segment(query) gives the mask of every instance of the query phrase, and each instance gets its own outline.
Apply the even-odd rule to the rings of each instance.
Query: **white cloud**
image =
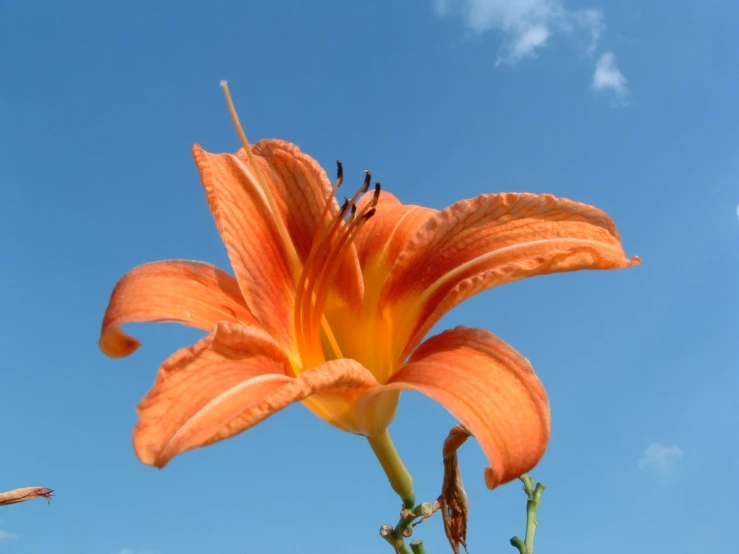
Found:
[[[667,474],[673,470],[677,462],[681,459],[683,452],[681,448],[675,445],[670,446],[666,446],[655,443],[652,443],[647,447],[638,461],[638,465],[641,470],[645,470],[651,466],[653,466],[662,473]]]
[[[18,536],[14,534],[1,530],[0,531],[0,542],[2,542],[6,540],[13,540],[18,539]]]
[[[533,55],[534,51],[538,48],[544,46],[550,34],[549,30],[545,25],[539,24],[529,28],[522,33],[515,44],[511,56],[515,59],[520,59],[529,55]]]
[[[504,39],[497,56],[496,64],[513,64],[525,58],[532,57],[547,44],[553,35],[562,34],[585,38],[585,51],[592,56],[605,27],[601,10],[595,9],[568,10],[564,6],[562,0],[434,0],[435,11],[441,18],[453,13],[461,15],[472,32],[479,34],[488,31],[502,32]]]
[[[617,100],[623,104],[627,102],[628,93],[627,80],[620,70],[617,68],[615,55],[611,52],[606,52],[600,56],[596,64],[592,82],[593,89],[597,91],[609,91],[615,94]]]

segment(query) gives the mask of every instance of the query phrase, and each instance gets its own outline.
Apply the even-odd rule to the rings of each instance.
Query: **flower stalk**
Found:
[[[425,502],[412,509],[403,509],[400,515],[400,519],[394,528],[390,525],[383,525],[380,529],[380,534],[395,550],[397,554],[413,554],[424,553],[423,546],[419,540],[414,540],[409,547],[404,540],[412,535],[414,522],[419,518],[423,518],[421,522],[431,516],[434,510],[431,503]],[[418,548],[422,549],[417,551]]]
[[[411,551],[415,554],[426,554],[426,551],[424,546],[421,540],[415,540],[410,543],[410,545]]]
[[[537,524],[538,526],[537,515],[538,509],[540,505],[541,496],[546,487],[541,483],[534,484],[534,479],[525,474],[520,477],[524,485],[524,490],[528,496],[527,507],[527,521],[525,535],[525,540],[521,540],[518,536],[514,536],[510,541],[511,545],[518,549],[520,554],[534,554],[534,541]]]
[[[400,497],[403,503],[404,510],[413,510],[415,502],[415,497],[412,478],[402,461],[393,443],[388,430],[386,429],[380,433],[372,437],[368,437],[368,441],[387,476],[393,489]]]

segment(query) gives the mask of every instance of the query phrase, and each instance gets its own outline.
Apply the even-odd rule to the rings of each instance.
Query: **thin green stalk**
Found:
[[[392,526],[388,525],[383,525],[380,530],[380,535],[393,547],[397,554],[413,554],[412,552],[406,543],[402,535],[398,536]]]
[[[397,554],[425,554],[422,543],[414,540],[410,548],[404,540],[411,536],[413,522],[419,518],[429,518],[433,512],[433,506],[428,502],[415,506],[415,497],[412,478],[402,461],[391,439],[389,432],[386,429],[379,434],[372,437],[368,437],[368,441],[387,476],[392,488],[401,498],[403,505],[399,520],[395,527],[384,525],[380,528],[380,534],[395,550]]]
[[[426,518],[433,514],[433,507],[431,503],[426,502],[417,506],[411,510],[402,509],[400,519],[394,528],[390,525],[383,525],[380,529],[380,534],[388,543],[392,545],[398,554],[424,554],[423,546],[419,547],[423,550],[418,552],[413,548],[414,543],[420,543],[420,541],[412,541],[410,550],[404,540],[412,535],[412,523],[419,518]]]
[[[519,550],[519,554],[534,554],[534,543],[536,528],[538,524],[537,519],[537,514],[541,499],[541,496],[545,489],[544,484],[538,483],[534,486],[534,480],[526,474],[520,477],[524,485],[524,490],[528,496],[527,505],[527,521],[525,535],[525,541],[516,536],[510,539],[510,543]]]

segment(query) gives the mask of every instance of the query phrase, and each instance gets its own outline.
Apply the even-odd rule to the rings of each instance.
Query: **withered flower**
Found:
[[[471,435],[470,431],[461,424],[452,428],[443,446],[443,453],[444,475],[441,494],[438,500],[442,515],[445,532],[451,546],[455,554],[460,554],[459,547],[460,543],[466,549],[466,536],[468,513],[468,499],[463,485],[461,473],[458,462],[457,450]]]
[[[41,497],[46,498],[50,503],[50,499],[53,495],[53,490],[45,487],[26,487],[0,493],[0,506],[13,504],[23,502]]]

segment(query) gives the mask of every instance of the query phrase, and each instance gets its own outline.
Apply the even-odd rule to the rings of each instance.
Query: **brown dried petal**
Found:
[[[48,501],[53,495],[53,490],[45,487],[26,487],[0,493],[0,506],[12,504],[26,501],[41,497],[47,498]]]
[[[454,554],[460,554],[459,545],[461,544],[467,552],[466,537],[468,510],[468,502],[466,493],[464,489],[457,457],[457,450],[472,434],[465,426],[459,425],[452,428],[443,446],[444,477],[441,494],[439,500],[446,534]]]

